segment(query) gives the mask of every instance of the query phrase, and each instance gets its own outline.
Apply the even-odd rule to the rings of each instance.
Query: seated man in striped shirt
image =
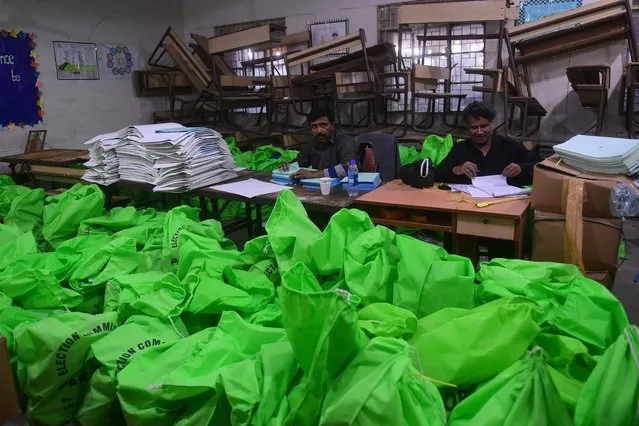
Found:
[[[316,170],[299,169],[292,177],[302,179],[325,177],[342,178],[346,176],[350,161],[356,159],[356,149],[353,139],[345,133],[335,129],[333,112],[325,108],[313,108],[306,117],[311,125],[313,138],[302,147],[297,159],[300,168],[311,167]],[[288,165],[281,166],[286,169]]]

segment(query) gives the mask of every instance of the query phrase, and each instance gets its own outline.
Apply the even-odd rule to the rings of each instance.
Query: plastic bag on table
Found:
[[[627,326],[617,339],[605,352],[583,387],[576,406],[574,419],[576,426],[605,426],[609,425],[622,426],[636,426],[638,420],[639,382],[639,331],[636,326]]]
[[[446,425],[446,414],[441,397],[436,387],[422,376],[414,366],[414,354],[407,343],[396,339],[384,337],[375,337],[362,349],[330,388],[323,402],[320,425],[401,425],[442,426]]]
[[[105,199],[104,194],[99,187],[93,184],[89,185],[75,184],[74,186],[61,194],[45,198],[45,204],[43,212],[43,226],[42,233],[44,237],[54,248],[67,239],[76,236],[80,225],[84,220],[102,215],[104,211],[104,203]]]
[[[168,343],[175,342],[181,338],[187,337],[188,333],[179,320],[172,323],[168,320],[157,319],[145,316],[132,316],[122,325],[107,336],[92,344],[91,353],[99,363],[100,367],[92,376],[89,382],[89,388],[84,398],[75,420],[80,424],[89,426],[125,424],[116,393],[117,376],[136,356],[148,349]]]
[[[351,299],[355,297],[344,291],[324,291],[308,268],[303,263],[298,263],[282,276],[282,286],[278,289],[284,327],[296,357],[304,374],[302,381],[289,395],[290,412],[287,418],[287,424],[304,425],[316,424],[319,419],[319,414],[323,399],[327,390],[365,345],[368,339],[358,326],[357,315]]]
[[[228,418],[223,422],[210,422],[230,414],[221,407],[217,409],[221,398],[215,387],[221,373],[225,367],[235,364],[254,356],[260,352],[264,345],[285,341],[286,335],[283,329],[263,327],[249,324],[242,320],[237,313],[228,311],[223,314],[217,327],[206,329],[177,342],[149,349],[135,357],[126,368],[119,373],[117,392],[127,423],[140,426],[151,425],[156,426],[215,424],[230,424]]]
[[[29,398],[27,412],[30,424],[65,425],[73,419],[87,389],[87,383],[96,366],[86,360],[91,345],[117,328],[115,312],[96,315],[69,312],[54,315],[32,324],[26,324],[19,327],[14,331],[16,352],[18,356],[18,377],[21,387]]]
[[[476,425],[515,426],[524,425],[547,426],[570,426],[572,421],[564,404],[551,378],[544,360],[543,351],[539,348],[534,348],[524,359],[517,361],[481,387],[457,406],[452,412],[448,424],[452,426]]]
[[[639,190],[635,187],[629,184],[617,183],[611,192],[610,199],[610,207],[613,214],[618,217],[635,217],[639,216]]]
[[[480,383],[491,378],[509,366],[523,355],[540,330],[534,318],[539,314],[539,308],[534,302],[527,299],[519,298],[498,300],[471,310],[455,308],[447,308],[418,320],[417,330],[409,341],[417,349],[424,375],[445,383],[464,387]]]

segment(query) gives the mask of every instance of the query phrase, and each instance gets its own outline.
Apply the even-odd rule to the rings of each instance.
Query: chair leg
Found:
[[[598,109],[596,126],[595,135],[599,136],[603,130],[603,126],[606,112],[607,100],[607,90],[602,90],[600,94],[600,100]]]

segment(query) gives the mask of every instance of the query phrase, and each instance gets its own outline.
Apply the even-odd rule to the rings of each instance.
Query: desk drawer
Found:
[[[488,215],[479,215],[457,214],[457,225],[456,232],[460,234],[507,240],[515,240],[515,219],[497,217]]]

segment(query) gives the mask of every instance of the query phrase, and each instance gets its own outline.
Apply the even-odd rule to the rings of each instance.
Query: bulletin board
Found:
[[[35,38],[35,34],[14,30],[2,30],[0,32],[0,127],[5,128],[23,127],[27,125],[34,125],[41,121],[43,116],[39,77]]]
[[[582,0],[524,0],[520,4],[519,24],[524,24],[552,15],[568,11],[582,6]]]

